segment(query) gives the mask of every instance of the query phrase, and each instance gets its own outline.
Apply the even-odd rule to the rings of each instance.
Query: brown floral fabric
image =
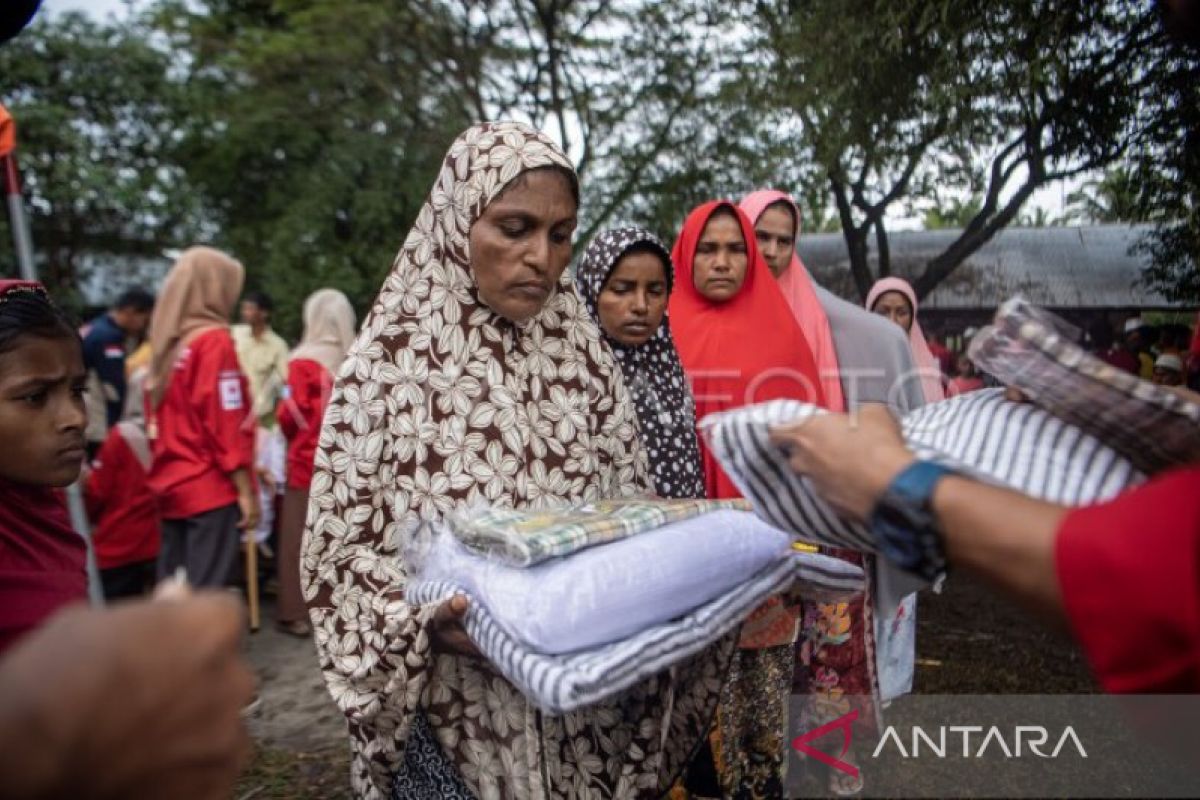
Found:
[[[518,326],[498,316],[479,299],[470,269],[469,230],[484,208],[523,172],[540,167],[573,168],[558,146],[526,125],[505,122],[476,125],[457,139],[339,373],[319,439],[301,570],[319,656],[331,693],[348,718],[354,750],[352,784],[359,797],[386,798],[418,708],[470,790],[479,798],[625,798],[660,795],[685,764],[707,723],[720,690],[721,654],[703,653],[604,705],[558,717],[542,715],[484,661],[431,652],[427,626],[436,609],[405,602],[407,568],[400,550],[418,521],[480,504],[524,508],[645,494],[650,486],[632,405],[613,360],[565,274],[538,317]],[[714,649],[727,654],[731,640]]]

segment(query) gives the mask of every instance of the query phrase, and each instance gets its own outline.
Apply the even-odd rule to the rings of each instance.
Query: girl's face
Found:
[[[69,339],[25,336],[17,340],[16,347],[0,355],[0,442],[0,477],[22,484],[46,487],[64,487],[77,480],[86,454],[84,433],[86,420],[83,398],[86,376],[80,343]]]
[[[612,339],[625,346],[634,347],[642,345],[655,334],[662,322],[666,309],[668,297],[665,269],[661,257],[651,252],[640,251],[626,255],[619,260],[601,290],[597,304],[598,315],[602,328]]]

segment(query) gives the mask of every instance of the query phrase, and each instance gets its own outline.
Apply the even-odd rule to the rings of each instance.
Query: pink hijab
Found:
[[[818,371],[827,407],[835,411],[846,411],[835,345],[828,318],[817,296],[812,280],[794,249],[790,265],[777,282],[811,349]],[[798,206],[788,194],[777,190],[758,190],[744,197],[739,206],[755,225],[767,207],[782,201],[791,208],[796,222],[796,238],[800,235],[800,215]]]
[[[893,291],[903,293],[912,308],[912,324],[908,337],[914,363],[920,375],[923,392],[927,403],[935,402],[946,398],[942,382],[942,374],[939,363],[930,350],[917,318],[918,305],[915,293],[908,281],[895,277],[888,277],[879,280],[873,285],[865,301],[865,308],[871,312],[877,300],[885,293]]]

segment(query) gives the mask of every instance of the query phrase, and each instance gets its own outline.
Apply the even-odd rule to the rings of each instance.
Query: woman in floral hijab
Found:
[[[569,160],[549,139],[525,125],[505,122],[475,125],[456,140],[337,379],[317,451],[302,572],[320,658],[331,693],[349,720],[354,749],[353,786],[360,797],[580,798],[658,796],[670,785],[699,741],[720,689],[719,658],[710,652],[689,660],[603,705],[561,716],[543,715],[472,649],[459,624],[466,605],[460,597],[436,607],[407,604],[401,543],[418,521],[476,504],[529,508],[648,493],[650,485],[632,408],[618,369],[565,275],[575,218],[578,185]]]

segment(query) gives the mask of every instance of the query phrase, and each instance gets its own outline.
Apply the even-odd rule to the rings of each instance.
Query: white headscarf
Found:
[[[354,310],[346,296],[336,289],[323,288],[310,295],[305,302],[303,312],[304,330],[301,343],[291,353],[290,360],[307,359],[319,363],[335,375],[354,339],[356,318]]]

